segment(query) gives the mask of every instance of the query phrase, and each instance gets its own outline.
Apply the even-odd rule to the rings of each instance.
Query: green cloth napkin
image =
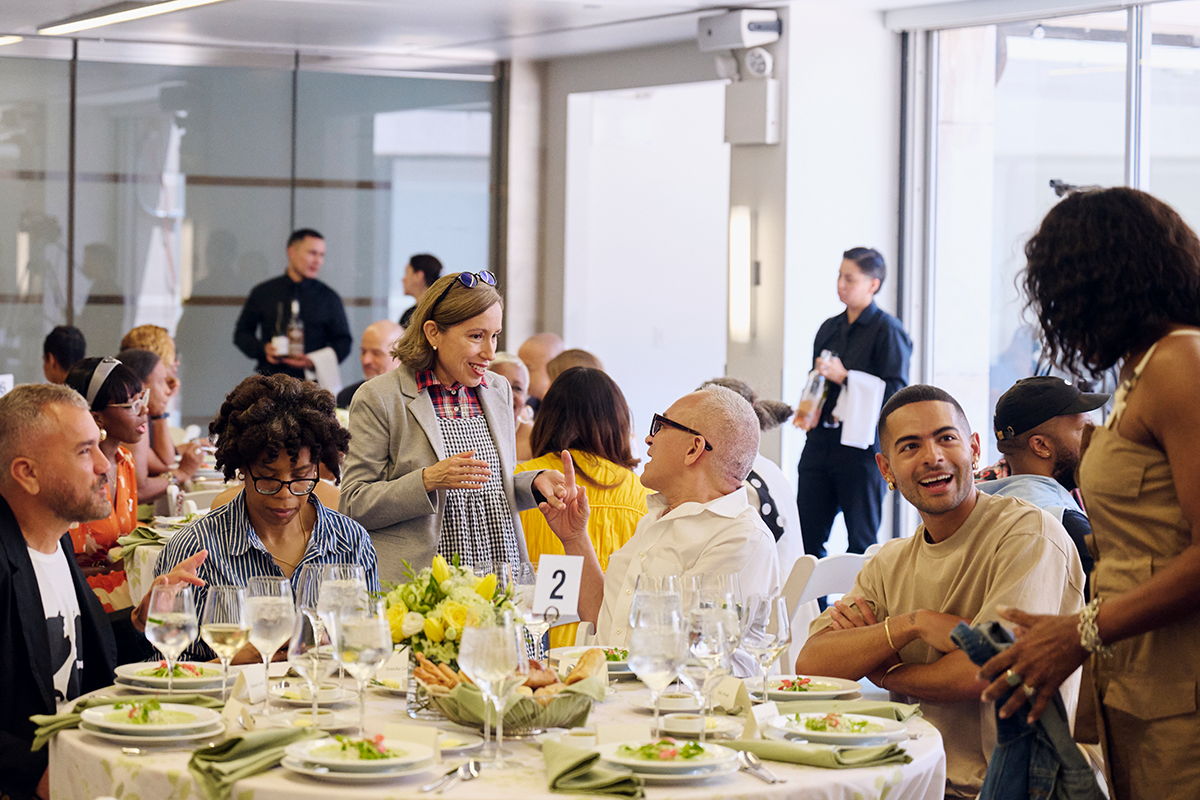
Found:
[[[515,693],[506,700],[504,721],[507,729],[525,729],[531,727],[579,727],[586,723],[594,702],[603,701],[608,687],[601,676],[594,676],[564,688],[546,708],[530,698]],[[485,711],[494,727],[496,713],[477,687],[471,684],[460,683],[447,696],[436,698],[437,704],[453,719],[482,727]]]
[[[193,754],[187,766],[207,800],[229,800],[234,782],[265,771],[279,764],[287,747],[294,742],[325,736],[323,732],[307,728],[282,728],[251,732],[231,738],[215,747],[200,749]]]
[[[861,768],[910,763],[913,758],[897,744],[857,747],[843,747],[783,741],[770,739],[754,740],[739,739],[720,742],[725,747],[752,752],[765,760],[799,764],[816,767],[836,769]]]
[[[78,727],[82,713],[85,709],[120,703],[135,703],[156,700],[179,704],[188,704],[217,709],[225,705],[219,700],[206,696],[191,694],[165,696],[148,695],[99,696],[82,699],[77,702],[70,711],[66,711],[53,715],[35,715],[30,718],[37,726],[31,750],[36,751],[40,749],[59,731]]]
[[[168,540],[153,529],[145,526],[138,526],[130,533],[118,538],[117,543],[121,548],[122,559],[127,559],[136,548],[145,545],[165,545]]]
[[[792,701],[776,703],[780,714],[787,715],[798,713],[828,713],[837,712],[879,717],[903,722],[914,716],[921,716],[920,706],[916,704],[905,704],[887,701],[859,700]]]
[[[554,792],[636,798],[644,797],[643,781],[641,777],[625,772],[596,767],[600,757],[599,752],[586,750],[548,740],[542,744],[550,790]]]

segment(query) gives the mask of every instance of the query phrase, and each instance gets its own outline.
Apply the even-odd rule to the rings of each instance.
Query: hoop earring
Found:
[[[886,481],[889,491],[893,491],[896,487],[895,484],[891,478],[887,478]]]

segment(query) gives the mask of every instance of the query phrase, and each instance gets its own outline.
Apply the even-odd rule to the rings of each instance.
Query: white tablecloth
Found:
[[[730,798],[829,800],[941,800],[945,791],[945,757],[940,734],[925,721],[916,717],[908,723],[909,731],[920,736],[903,744],[914,760],[909,765],[845,770],[829,770],[770,762],[769,767],[788,782],[771,786],[743,773],[685,786],[646,785],[647,800]],[[122,754],[120,747],[75,729],[61,732],[50,745],[51,800],[89,800],[108,795],[124,800],[196,800],[201,797],[186,767],[191,753],[180,751],[131,756]],[[391,798],[422,797],[417,787],[433,778],[436,771],[383,784],[356,785],[319,781],[295,775],[279,767],[239,782],[233,789],[232,800],[327,800],[331,797]],[[505,746],[521,766],[506,771],[485,771],[477,781],[451,789],[448,797],[529,800],[559,797],[549,792],[540,748],[533,743],[513,742]],[[594,708],[589,722],[651,723],[651,714],[633,707],[622,694],[645,691],[639,683],[619,683],[619,692]],[[368,730],[374,733],[390,722],[412,722],[403,713],[403,699],[371,690],[368,699]],[[452,723],[436,723],[451,730]]]

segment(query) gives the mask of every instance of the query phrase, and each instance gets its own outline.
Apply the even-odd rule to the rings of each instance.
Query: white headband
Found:
[[[112,357],[104,357],[96,367],[89,383],[86,400],[90,409],[107,378],[114,368],[122,362]]]

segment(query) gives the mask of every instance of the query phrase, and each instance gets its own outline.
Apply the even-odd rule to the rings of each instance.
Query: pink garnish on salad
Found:
[[[386,754],[385,748],[383,747],[384,735],[382,734],[377,734],[371,739],[376,749],[382,754]]]

